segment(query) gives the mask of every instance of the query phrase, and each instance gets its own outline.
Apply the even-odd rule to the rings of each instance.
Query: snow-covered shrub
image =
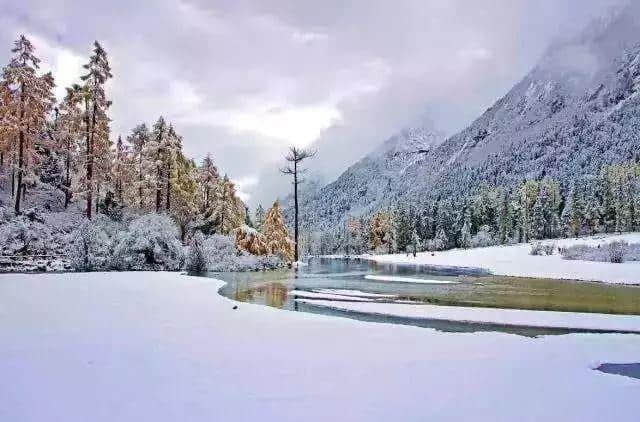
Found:
[[[134,219],[129,225],[128,230],[120,234],[114,252],[114,259],[113,264],[115,268],[123,270],[131,269],[136,270],[145,269],[168,270],[176,270],[181,268],[184,258],[182,245],[178,239],[178,229],[173,221],[165,215],[157,214],[147,214]]]
[[[586,245],[575,245],[568,247],[558,249],[564,259],[619,263],[626,261],[640,261],[640,243],[630,244],[623,241],[615,241],[601,246],[599,245],[595,247]]]
[[[544,255],[544,250],[542,242],[536,242],[532,244],[531,243],[530,255],[539,256]]]
[[[87,221],[72,234],[73,242],[71,246],[71,263],[73,268],[78,271],[94,271],[107,269],[109,265],[111,249],[111,240],[100,226],[94,222]]]
[[[625,258],[626,251],[628,246],[628,243],[624,241],[614,241],[609,243],[607,247],[607,251],[609,260],[609,262],[616,263],[620,263],[624,262]]]
[[[195,273],[201,273],[207,270],[209,261],[209,257],[205,247],[205,239],[202,233],[198,230],[193,236],[190,243],[186,259],[186,270]]]
[[[471,243],[471,247],[484,247],[491,246],[497,244],[491,232],[491,228],[487,225],[482,225],[476,235],[472,236]]]
[[[0,225],[0,253],[8,255],[42,255],[51,253],[51,229],[45,225],[37,221],[30,221],[26,216],[19,216],[13,218],[4,224]]]
[[[284,266],[285,262],[281,257],[274,255],[257,256],[236,248],[234,239],[229,236],[217,235],[213,235],[206,238],[205,243],[205,248],[209,263],[208,270],[216,272],[239,271],[246,271],[270,269],[280,268]]]
[[[544,243],[539,241],[531,244],[530,255],[540,256],[547,255],[553,255],[555,248],[555,244],[551,243]]]

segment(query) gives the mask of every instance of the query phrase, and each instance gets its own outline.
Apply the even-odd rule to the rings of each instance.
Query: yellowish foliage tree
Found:
[[[282,208],[280,202],[276,200],[272,207],[266,214],[263,232],[267,242],[267,244],[271,253],[281,255],[285,261],[292,262],[294,258],[294,243],[291,239],[285,224]]]

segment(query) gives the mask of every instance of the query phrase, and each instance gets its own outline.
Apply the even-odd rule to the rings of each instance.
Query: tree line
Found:
[[[640,162],[629,162],[603,166],[598,174],[579,176],[564,185],[548,176],[538,180],[525,180],[512,188],[500,186],[482,186],[472,195],[456,197],[441,197],[412,206],[392,203],[369,216],[347,217],[339,227],[321,232],[309,231],[302,241],[306,254],[354,253],[377,252],[381,253],[404,252],[416,250],[440,250],[527,242],[531,240],[640,230]]]
[[[89,220],[98,212],[117,219],[123,211],[167,213],[178,223],[183,241],[190,230],[199,230],[205,233],[229,234],[248,219],[245,204],[236,196],[235,186],[226,175],[222,176],[209,154],[199,165],[183,154],[182,147],[183,139],[171,123],[161,117],[149,128],[144,122],[136,127],[123,139],[120,135],[115,143],[111,139],[109,110],[112,104],[105,91],[105,84],[112,76],[107,53],[97,40],[79,81],[66,89],[66,96],[58,103],[53,94],[55,85],[52,73],[39,74],[40,62],[31,43],[23,34],[14,43],[12,50],[13,56],[3,69],[0,84],[0,166],[7,171],[15,214],[21,215],[24,200],[39,182],[48,183],[60,191],[66,208],[74,204],[83,207],[83,212]]]

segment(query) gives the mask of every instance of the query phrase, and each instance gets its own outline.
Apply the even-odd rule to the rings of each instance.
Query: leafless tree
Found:
[[[314,156],[317,152],[306,149],[294,147],[289,147],[289,153],[285,156],[285,160],[290,163],[287,167],[280,169],[281,173],[293,176],[294,196],[294,232],[295,242],[294,259],[297,263],[299,257],[298,252],[299,227],[298,222],[298,185],[305,180],[299,177],[306,171],[300,167],[302,161],[306,159]]]

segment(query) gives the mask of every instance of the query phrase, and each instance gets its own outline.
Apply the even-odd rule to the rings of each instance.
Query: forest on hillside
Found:
[[[3,68],[0,83],[0,145],[1,209],[0,234],[5,240],[2,255],[79,255],[79,263],[73,266],[85,269],[103,269],[180,268],[187,261],[181,245],[190,243],[196,233],[206,237],[219,236],[209,243],[233,256],[254,255],[277,257],[268,262],[251,261],[253,266],[276,266],[290,259],[291,245],[278,202],[262,218],[261,227],[267,235],[254,230],[245,205],[237,196],[234,185],[226,175],[222,175],[209,154],[198,164],[183,153],[183,138],[170,123],[161,116],[150,126],[140,122],[127,136],[114,138],[110,130],[110,100],[104,85],[113,77],[106,50],[96,40],[79,81],[66,88],[66,95],[58,102],[54,95],[55,75],[40,72],[40,62],[33,45],[25,36],[19,36],[12,49],[13,57]]]
[[[583,175],[563,184],[549,177],[526,180],[514,187],[489,185],[480,186],[473,195],[448,196],[422,202],[417,205],[389,200],[388,205],[369,216],[348,217],[345,222],[332,229],[314,232],[308,224],[303,248],[307,254],[358,254],[371,251],[387,253],[415,251],[432,251],[528,242],[534,240],[640,230],[640,162],[631,162],[603,166],[598,174]]]

